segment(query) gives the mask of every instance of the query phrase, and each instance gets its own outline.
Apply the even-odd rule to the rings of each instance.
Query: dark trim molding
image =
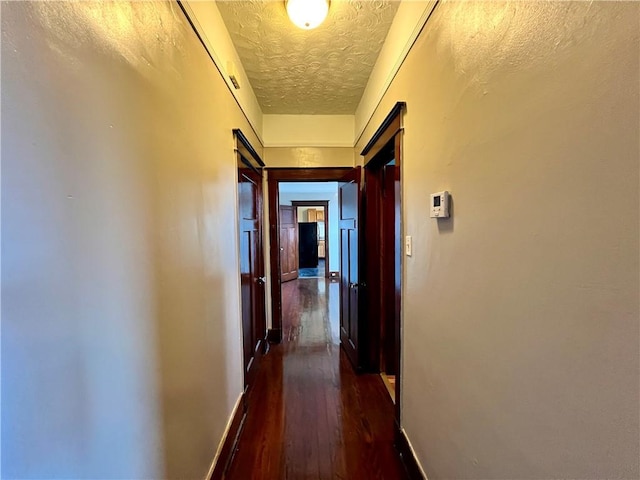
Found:
[[[231,421],[231,424],[224,441],[221,451],[209,480],[223,480],[230,465],[231,465],[245,422],[247,411],[246,396],[243,392],[238,406]]]
[[[277,344],[281,342],[282,338],[282,331],[279,327],[278,329],[270,328],[267,333],[267,338],[268,342]]]
[[[412,451],[407,438],[404,432],[396,422],[395,424],[395,446],[401,460],[410,480],[425,480],[418,463]]]
[[[406,106],[406,102],[397,102],[368,142],[360,154],[360,155],[365,156],[382,136],[396,118]]]
[[[291,181],[295,182],[314,181],[338,181],[354,167],[328,167],[306,168],[271,168],[267,167],[269,181]]]
[[[402,277],[402,263],[403,253],[401,216],[394,214],[394,236],[395,240],[393,272],[397,283],[388,284],[389,275],[380,276],[376,266],[380,266],[380,258],[376,253],[381,247],[380,240],[376,240],[382,229],[380,222],[382,215],[380,200],[382,184],[381,170],[390,159],[396,159],[395,176],[398,189],[395,194],[395,212],[402,212],[401,177],[400,169],[403,155],[402,142],[403,132],[400,112],[407,106],[404,102],[398,102],[383,122],[367,145],[367,152],[363,151],[365,167],[365,182],[367,182],[364,195],[365,211],[365,231],[370,240],[367,244],[373,249],[365,250],[366,264],[375,267],[366,274],[366,282],[370,292],[377,288],[385,291],[395,289],[395,318],[394,333],[396,370],[395,395],[395,419],[398,424],[401,417],[402,353],[402,315],[401,302],[403,286]],[[375,366],[377,353],[381,347],[380,343],[381,335],[377,334],[371,341],[371,359]],[[370,321],[373,331],[380,332],[380,325],[373,316]],[[391,272],[390,265],[385,262],[386,270]],[[383,305],[378,305],[378,310],[382,309]]]
[[[238,151],[242,157],[246,157],[246,159],[250,161],[252,160],[257,163],[258,168],[265,167],[265,164],[243,133],[240,129],[233,129],[233,133],[236,137],[239,142]]]

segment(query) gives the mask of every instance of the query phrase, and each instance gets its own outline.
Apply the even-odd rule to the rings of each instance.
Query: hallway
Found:
[[[379,375],[355,375],[339,344],[339,284],[329,282],[322,278],[303,278],[283,284],[283,343],[272,346],[270,351],[262,360],[254,388],[250,394],[248,415],[235,457],[226,478],[233,479],[406,479],[403,467],[393,446],[393,406]]]

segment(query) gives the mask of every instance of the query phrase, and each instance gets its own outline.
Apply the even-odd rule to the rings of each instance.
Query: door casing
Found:
[[[402,264],[403,260],[402,199],[401,174],[402,168],[402,113],[406,107],[405,102],[397,102],[360,154],[364,157],[365,184],[364,189],[364,227],[365,233],[364,270],[363,274],[367,287],[367,299],[364,303],[369,310],[365,313],[368,323],[367,338],[363,347],[367,349],[366,356],[369,361],[368,370],[373,373],[380,372],[381,336],[381,329],[392,327],[388,324],[381,324],[386,315],[374,315],[384,310],[395,317],[393,322],[396,378],[395,387],[395,418],[398,432],[400,433],[402,357],[401,347],[402,323]],[[395,160],[393,185],[394,189],[393,214],[393,237],[395,241],[393,247],[386,250],[394,252],[393,258],[384,258],[378,253],[384,242],[390,242],[390,231],[384,231],[384,218],[389,216],[388,206],[382,199],[385,187],[383,168],[391,159]],[[393,279],[384,273],[393,271]]]
[[[236,141],[238,184],[238,223],[240,272],[241,304],[243,347],[244,393],[251,388],[258,363],[266,344],[266,285],[263,240],[263,177],[262,170],[264,163],[240,130],[233,130]],[[244,185],[250,185],[254,187],[247,190],[252,194],[250,199],[242,197],[246,194]]]

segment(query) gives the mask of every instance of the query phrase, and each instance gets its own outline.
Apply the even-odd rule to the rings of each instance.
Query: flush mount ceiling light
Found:
[[[329,0],[285,0],[286,8],[289,17],[295,25],[303,29],[309,30],[318,27],[325,19],[328,13],[329,7]]]

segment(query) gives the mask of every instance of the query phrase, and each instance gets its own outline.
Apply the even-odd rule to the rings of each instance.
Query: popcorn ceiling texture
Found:
[[[314,30],[303,30],[292,24],[287,15],[284,1],[232,0],[217,0],[217,4],[264,114],[354,114],[400,2],[387,0],[365,1],[331,0],[329,13],[324,23]]]

